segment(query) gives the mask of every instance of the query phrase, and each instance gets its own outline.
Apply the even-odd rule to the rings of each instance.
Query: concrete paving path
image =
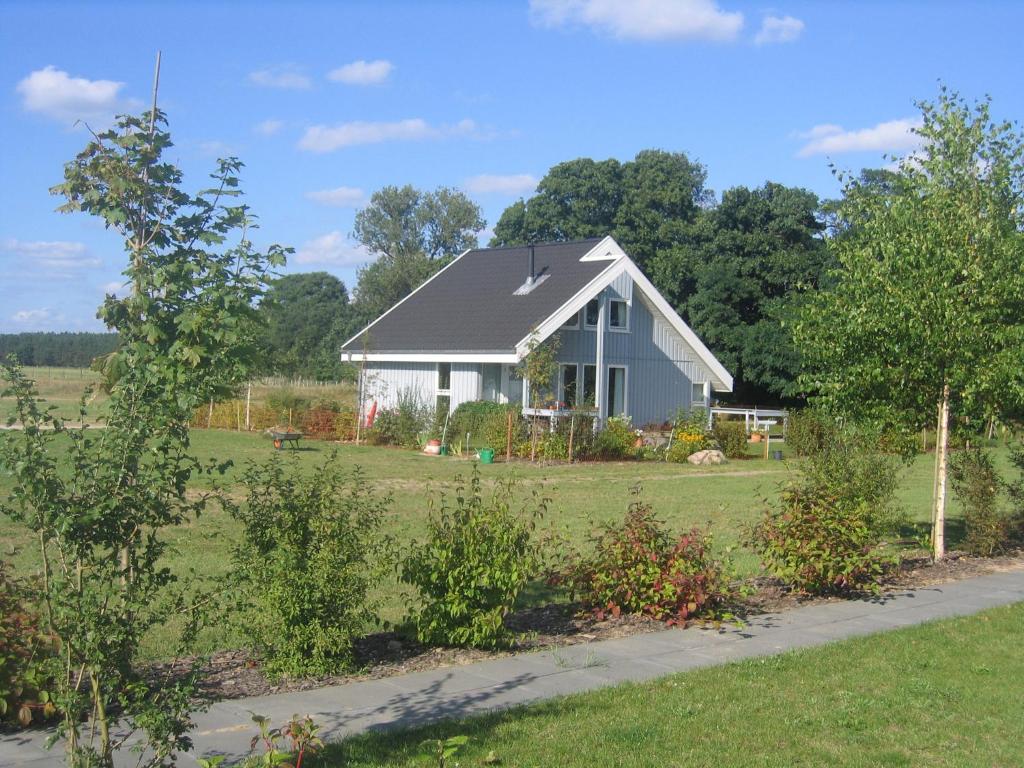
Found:
[[[911,590],[901,590],[862,600],[835,601],[757,617],[742,627],[670,629],[620,639],[599,641],[388,678],[293,693],[285,693],[221,702],[196,717],[194,754],[180,756],[179,765],[194,765],[195,757],[219,754],[241,758],[256,730],[250,713],[268,716],[279,726],[294,714],[310,714],[323,728],[324,739],[334,739],[363,730],[406,727],[498,709],[629,681],[639,681],[744,658],[768,655],[974,612],[1024,600],[1024,568]],[[59,746],[49,753],[42,749],[43,733],[0,736],[0,766],[30,766],[34,768],[61,764]]]

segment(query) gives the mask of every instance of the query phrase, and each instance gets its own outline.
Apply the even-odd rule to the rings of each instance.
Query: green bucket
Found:
[[[442,456],[448,456],[449,454],[448,446],[446,445],[441,445],[439,449],[439,455]]]
[[[479,451],[480,462],[483,464],[493,464],[494,458],[494,453],[493,449],[485,448]]]

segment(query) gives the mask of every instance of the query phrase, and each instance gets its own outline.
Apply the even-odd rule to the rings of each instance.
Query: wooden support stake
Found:
[[[575,422],[575,416],[572,414],[570,424],[570,431],[568,445],[568,460],[571,464],[573,460],[574,432]]]
[[[507,427],[506,450],[506,461],[510,461],[512,454],[512,440],[513,418],[513,414],[510,410],[507,417]]]

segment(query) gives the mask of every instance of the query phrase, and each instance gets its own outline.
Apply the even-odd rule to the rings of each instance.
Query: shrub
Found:
[[[988,454],[977,448],[954,453],[950,466],[951,482],[955,493],[962,503],[965,527],[964,549],[972,554],[988,557],[996,553],[1007,545],[1009,536],[1009,521],[1000,504],[1001,480]]]
[[[431,425],[436,421],[436,409],[429,404],[422,401],[416,391],[412,389],[405,389],[399,395],[395,415],[396,444],[409,448],[419,448],[421,444],[421,436],[431,429]]]
[[[338,439],[338,412],[321,408],[314,408],[304,414],[301,421],[301,430],[306,436],[319,439],[332,440]]]
[[[761,557],[768,571],[786,583],[806,593],[823,593],[855,589],[876,589],[885,571],[898,561],[898,556],[885,552],[885,538],[903,522],[902,516],[892,503],[897,481],[897,463],[889,457],[878,455],[870,446],[871,440],[863,435],[850,434],[836,445],[810,458],[802,468],[802,476],[782,488],[780,508],[768,511],[750,532],[750,542]]]
[[[42,627],[42,620],[31,604],[31,595],[24,583],[11,577],[6,562],[0,560],[0,721],[8,720],[27,726],[34,721],[49,718],[57,712],[52,700],[53,681],[58,669],[53,663],[57,643]]]
[[[239,586],[247,600],[241,623],[269,676],[303,676],[328,674],[352,667],[354,641],[374,617],[374,607],[367,594],[381,574],[388,541],[380,536],[381,521],[391,499],[377,495],[358,469],[346,475],[338,467],[336,453],[310,475],[300,472],[295,459],[283,459],[276,453],[266,463],[250,465],[243,478],[249,494],[246,505],[233,511],[243,527],[242,540],[234,554]]]
[[[487,401],[468,401],[460,404],[452,413],[449,425],[449,431],[454,439],[464,439],[469,432],[471,444],[483,445],[484,440],[484,434],[490,420],[499,417],[503,420],[508,408],[503,404]],[[489,445],[485,447],[496,448]]]
[[[370,442],[377,445],[393,445],[416,449],[420,447],[422,438],[434,425],[436,418],[436,410],[421,400],[417,392],[410,389],[400,393],[396,407],[389,409],[382,409],[377,412],[373,427],[368,433],[367,437]]]
[[[595,437],[593,445],[593,455],[602,459],[619,459],[635,456],[637,435],[628,417],[611,417],[606,421],[604,426]]]
[[[301,420],[302,415],[310,406],[310,399],[301,396],[289,388],[283,388],[270,392],[267,396],[267,404],[278,416],[281,421],[289,419],[296,421]]]
[[[594,551],[589,557],[575,557],[568,568],[554,577],[553,581],[564,585],[600,618],[621,613],[641,613],[671,624],[683,623],[699,616],[722,617],[724,608],[733,597],[725,564],[712,556],[710,534],[698,528],[674,536],[654,514],[650,505],[642,502],[637,491],[622,522],[605,526],[601,533],[593,539]]]
[[[834,421],[821,411],[811,408],[791,411],[788,417],[785,441],[793,454],[799,457],[811,456],[825,451],[836,439],[837,428]]]
[[[670,461],[680,463],[685,462],[690,455],[699,451],[714,448],[716,444],[714,437],[707,429],[707,417],[705,412],[699,409],[694,409],[688,412],[682,410],[677,417],[675,426],[673,430],[672,444],[667,451],[666,458]]]
[[[420,641],[429,644],[491,648],[508,646],[513,638],[504,624],[504,617],[512,608],[521,589],[540,568],[540,547],[531,539],[536,522],[546,509],[546,502],[535,496],[518,512],[513,509],[515,502],[512,483],[500,484],[489,499],[483,498],[479,471],[475,466],[467,488],[461,477],[457,478],[454,505],[442,494],[439,511],[429,517],[427,541],[414,543],[400,565],[400,579],[419,591],[419,605],[409,611]]]
[[[715,440],[726,457],[733,459],[746,457],[747,437],[745,426],[737,421],[726,421],[720,420],[715,422],[712,432]]]
[[[1009,520],[1010,534],[1011,538],[1019,541],[1024,538],[1024,441],[1010,449],[1010,464],[1016,469],[1018,476],[1016,480],[1005,484],[1005,488],[1011,502],[1011,512]]]

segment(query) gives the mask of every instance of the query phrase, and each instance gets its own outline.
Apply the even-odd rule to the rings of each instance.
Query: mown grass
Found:
[[[534,495],[548,501],[543,527],[574,546],[583,546],[600,525],[622,517],[637,485],[660,517],[677,529],[709,524],[720,548],[734,547],[731,557],[741,576],[750,576],[759,570],[756,556],[741,546],[745,530],[775,496],[779,485],[799,466],[799,460],[765,460],[759,446],[752,446],[752,458],[717,467],[695,467],[684,464],[625,462],[537,465],[519,461],[479,466],[486,490],[512,478],[517,483],[517,495],[524,503]],[[432,457],[401,449],[332,444],[304,439],[299,450],[286,449],[277,454],[282,461],[294,462],[297,472],[312,472],[335,451],[342,466],[359,467],[379,491],[394,498],[384,529],[403,546],[424,533],[429,510],[442,493],[454,493],[457,475],[469,475],[474,463],[468,458]],[[231,551],[240,531],[226,512],[214,509],[200,519],[170,532],[169,566],[180,575],[194,571],[215,588],[223,584],[231,568]],[[200,458],[234,463],[224,476],[215,478],[237,502],[245,498],[240,476],[248,462],[264,461],[276,455],[268,439],[258,434],[212,430],[193,430],[193,447]],[[905,471],[900,489],[900,500],[912,520],[922,525],[928,518],[931,490],[932,456],[919,456]],[[12,561],[17,572],[29,574],[38,570],[38,556],[25,530],[0,516],[0,555]],[[394,578],[379,585],[382,619],[396,623],[405,615],[405,594]],[[204,633],[203,651],[237,647],[241,640],[229,624],[221,623]],[[150,657],[162,658],[173,652],[166,632],[149,637],[143,651]],[[535,584],[525,595],[525,603],[561,598]],[[959,507],[954,499],[949,513],[953,545],[959,528]],[[0,494],[6,494],[10,480],[0,476]],[[192,482],[197,488],[211,485],[206,476]]]
[[[317,764],[335,767],[431,766],[421,754],[421,741],[467,734],[470,740],[456,759],[463,766],[478,766],[492,750],[504,766],[557,766],[561,768],[699,766],[782,768],[792,766],[1020,766],[1024,755],[1024,660],[1019,643],[1024,633],[1024,602],[971,616],[780,655],[679,674],[649,683],[626,685],[494,714],[407,731],[367,733],[330,746]]]

